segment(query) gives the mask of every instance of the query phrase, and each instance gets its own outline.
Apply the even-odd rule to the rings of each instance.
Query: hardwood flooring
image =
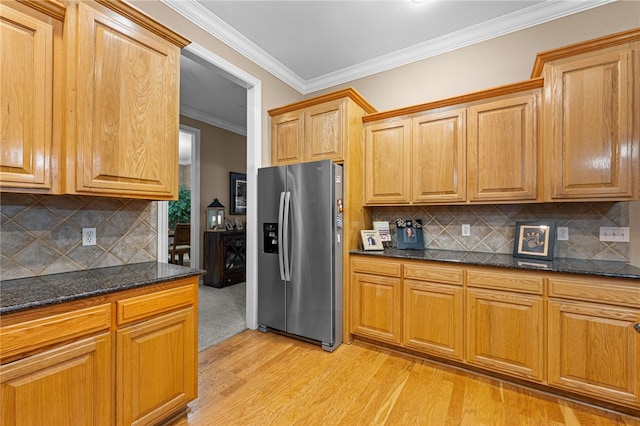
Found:
[[[199,397],[189,405],[188,414],[172,422],[171,426],[196,425],[490,425],[640,425],[640,419],[599,409],[478,375],[356,341],[349,345],[342,345],[332,353],[322,352],[321,347],[276,334],[247,330],[199,354]]]

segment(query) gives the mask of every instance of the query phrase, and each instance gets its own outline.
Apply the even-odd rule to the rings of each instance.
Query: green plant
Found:
[[[179,185],[179,197],[177,201],[170,201],[168,207],[168,214],[169,228],[173,229],[177,223],[190,223],[191,219],[191,191],[183,185]]]

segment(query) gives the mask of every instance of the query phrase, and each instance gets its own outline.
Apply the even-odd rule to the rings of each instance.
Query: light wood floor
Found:
[[[247,330],[199,354],[199,398],[189,404],[189,414],[173,422],[172,426],[195,425],[490,425],[640,425],[640,419],[605,411],[506,383],[358,342],[341,346],[332,353],[323,352],[320,347],[276,334]]]

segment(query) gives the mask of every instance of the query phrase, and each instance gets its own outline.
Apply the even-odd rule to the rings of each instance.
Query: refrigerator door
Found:
[[[335,187],[334,166],[330,160],[318,162],[295,164],[287,166],[287,190],[290,194],[289,222],[285,237],[288,247],[290,280],[287,284],[286,295],[286,332],[324,342],[334,343],[335,339],[335,318],[334,314],[335,286],[335,265],[334,261],[335,249]]]
[[[283,251],[281,234],[283,229],[282,223],[281,208],[286,190],[286,167],[272,167],[258,169],[258,232],[263,233],[259,239],[258,262],[258,325],[270,327],[280,330],[286,330],[286,301],[285,284],[283,272]]]

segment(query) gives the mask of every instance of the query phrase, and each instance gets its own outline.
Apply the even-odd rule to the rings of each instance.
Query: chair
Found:
[[[184,255],[187,254],[190,258],[190,224],[184,223],[178,223],[175,227],[173,242],[169,246],[169,257],[170,255],[169,263],[173,263],[183,265],[184,263]]]

